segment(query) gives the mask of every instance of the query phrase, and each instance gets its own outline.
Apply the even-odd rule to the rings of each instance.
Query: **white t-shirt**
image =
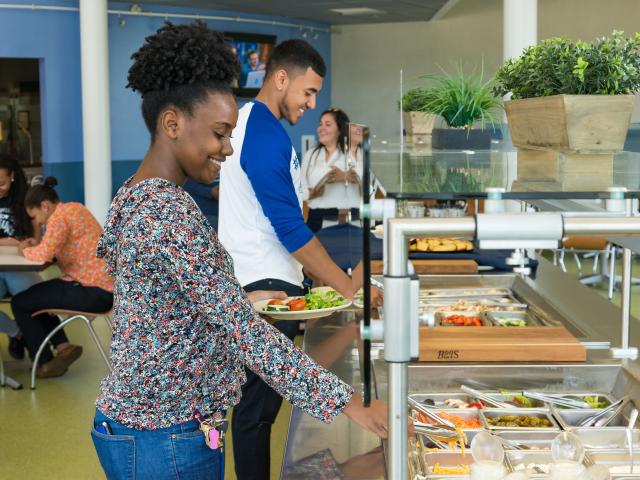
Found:
[[[302,165],[301,178],[302,182],[303,196],[311,209],[326,208],[333,208],[344,209],[359,208],[361,201],[361,185],[346,182],[326,183],[323,196],[309,200],[309,189],[315,187],[330,170],[333,165],[346,172],[352,165],[361,179],[363,172],[363,162],[360,154],[355,162],[352,154],[346,154],[336,149],[328,160],[326,160],[326,151],[323,147],[317,150],[311,149],[305,154]]]
[[[232,145],[234,152],[222,165],[220,179],[219,222],[218,233],[220,241],[233,258],[235,274],[242,286],[261,280],[272,278],[301,286],[303,280],[302,265],[290,254],[307,244],[314,236],[305,224],[302,213],[302,189],[300,181],[300,163],[284,127],[263,103],[255,100],[246,104],[240,109],[237,125],[232,134]]]

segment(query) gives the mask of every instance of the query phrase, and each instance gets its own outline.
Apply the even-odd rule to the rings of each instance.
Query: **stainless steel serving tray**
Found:
[[[429,407],[439,409],[452,409],[457,410],[457,408],[448,406],[444,403],[445,400],[450,399],[458,399],[468,403],[475,401],[465,393],[447,392],[442,393],[426,393],[424,394],[420,393],[408,395],[410,398],[422,404],[427,399],[433,400],[433,405],[424,404]]]
[[[422,463],[422,468],[424,473],[428,479],[451,478],[457,479],[468,478],[468,474],[453,475],[443,474],[436,474],[432,473],[433,466],[437,464],[443,467],[454,467],[462,465],[471,465],[474,461],[472,456],[469,454],[462,456],[460,452],[446,451],[440,451],[438,452],[426,452],[421,455]]]
[[[541,324],[535,316],[529,311],[491,311],[489,312],[484,312],[484,318],[493,325],[499,327],[508,327],[503,323],[510,320],[522,321],[526,324],[521,327],[540,326]],[[510,328],[520,328],[520,326],[510,326]]]
[[[508,441],[512,441],[530,448],[530,451],[535,451],[550,450],[552,442],[558,434],[557,430],[546,429],[548,430],[528,431],[512,430],[497,432],[495,432],[495,435]],[[505,450],[512,450],[512,449],[505,444],[504,446]]]
[[[492,325],[488,322],[483,314],[479,312],[467,311],[448,311],[444,310],[435,312],[435,322],[436,326],[451,327],[465,327],[463,326],[455,325],[443,323],[442,322],[446,317],[454,315],[462,315],[468,317],[476,317],[480,318],[483,327],[491,326]]]
[[[600,451],[590,450],[588,453],[588,460],[590,464],[599,464],[608,468],[612,474],[612,478],[620,479],[627,478],[640,478],[640,450],[634,451],[633,462],[633,472],[631,472],[631,459],[627,450],[604,450]],[[626,467],[628,471],[621,471]],[[614,471],[617,467],[621,470]]]
[[[627,438],[627,429],[623,427],[588,427],[575,429],[571,432],[579,437],[583,444],[585,449],[590,450],[601,450],[624,449],[628,449]],[[634,449],[640,449],[640,429],[632,429],[632,443]]]
[[[542,431],[559,430],[559,426],[548,409],[492,409],[481,409],[481,420],[487,429],[493,431],[515,431]],[[492,425],[488,422],[488,418],[493,418],[507,415],[514,416],[520,416],[527,415],[546,419],[551,423],[552,427],[528,427],[506,426],[496,426]]]
[[[525,471],[530,464],[538,465],[541,471],[537,471],[534,469],[529,470],[529,474],[530,478],[541,478],[549,477],[551,465],[553,461],[550,451],[533,451],[511,450],[506,450],[505,455],[506,462],[511,471]]]
[[[580,422],[588,417],[598,413],[603,409],[559,409],[554,406],[552,408],[553,415],[564,430],[574,430],[580,427]],[[596,428],[626,427],[628,422],[628,413],[632,407],[628,404],[623,411],[619,414],[604,427],[593,427]],[[581,427],[584,428],[593,428],[591,427]]]
[[[497,287],[453,287],[451,288],[429,288],[421,290],[421,293],[424,292],[424,296],[431,297],[465,297],[508,296],[512,296],[513,294],[511,288]]]
[[[468,449],[475,436],[479,433],[486,430],[482,429],[464,429],[462,430],[465,435],[467,440],[465,444],[466,451],[465,449],[466,454],[470,454],[470,451]],[[431,444],[428,438],[423,435],[419,434],[417,435],[420,447],[422,451],[430,449],[437,448]],[[460,451],[460,446],[456,443],[453,449],[441,449],[441,451]]]
[[[598,392],[590,392],[582,393],[584,392],[570,393],[554,393],[548,394],[545,392],[540,392],[550,396],[558,396],[565,397],[578,400],[583,400],[586,395],[591,397],[595,396],[602,397],[608,402],[607,406],[619,399],[609,394]],[[566,408],[557,405],[554,407],[560,410],[565,410]]]

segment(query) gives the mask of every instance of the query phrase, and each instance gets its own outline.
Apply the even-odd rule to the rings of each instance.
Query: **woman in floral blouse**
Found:
[[[44,236],[38,244],[32,239],[21,242],[18,247],[20,253],[30,260],[45,262],[57,262],[63,277],[39,283],[13,297],[11,301],[12,310],[22,334],[32,361],[46,336],[60,323],[57,317],[46,314],[31,317],[34,312],[48,308],[75,310],[100,313],[109,311],[113,301],[113,282],[106,272],[104,261],[96,257],[96,246],[103,229],[90,211],[82,204],[73,202],[65,203],[61,202],[54,188],[57,183],[56,178],[48,177],[44,184],[31,187],[25,195],[25,207],[29,216],[40,226],[47,226]],[[48,347],[43,350],[36,373],[39,378],[62,376],[71,364],[82,355],[82,347],[70,344],[63,330],[59,330],[50,340],[57,354],[55,358]]]
[[[133,57],[128,86],[141,93],[143,117],[151,134],[151,144],[137,173],[123,185],[113,201],[105,230],[98,246],[98,256],[104,258],[115,279],[114,328],[110,354],[114,370],[102,381],[92,436],[103,469],[109,479],[221,478],[224,455],[214,440],[208,449],[198,421],[205,419],[216,425],[240,398],[245,365],[260,375],[289,402],[328,423],[342,412],[365,428],[386,437],[386,406],[379,401],[366,410],[352,388],[312,361],[279,332],[262,319],[252,307],[252,301],[276,295],[272,292],[254,292],[249,299],[235,278],[230,257],[218,241],[217,236],[192,199],[181,187],[187,178],[204,183],[213,181],[221,163],[231,153],[230,136],[239,112],[229,86],[238,74],[238,61],[220,33],[209,30],[203,22],[176,26],[168,23],[151,36]]]

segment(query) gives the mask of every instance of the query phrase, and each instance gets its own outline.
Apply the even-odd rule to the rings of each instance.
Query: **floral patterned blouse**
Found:
[[[27,260],[46,262],[51,262],[55,259],[63,275],[62,279],[76,281],[87,287],[99,287],[113,293],[113,281],[106,272],[105,261],[96,257],[96,247],[98,240],[102,233],[102,228],[97,220],[85,206],[75,202],[65,203],[59,202],[46,225],[45,235],[37,246],[25,248],[23,254]]]
[[[163,428],[192,419],[196,409],[203,415],[221,414],[239,401],[245,377],[243,364],[254,371],[291,403],[325,422],[331,422],[350,400],[353,390],[335,376],[316,364],[256,313],[234,275],[231,258],[217,240],[217,236],[190,196],[179,186],[166,180],[155,178],[142,181],[130,188],[123,186],[112,203],[106,227],[98,246],[98,257],[104,257],[115,279],[114,306],[114,328],[111,346],[112,371],[102,382],[96,406],[104,414],[123,425],[140,429]]]

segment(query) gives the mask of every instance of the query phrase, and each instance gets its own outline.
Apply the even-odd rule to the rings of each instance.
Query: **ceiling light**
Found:
[[[366,7],[353,7],[351,8],[344,8],[330,9],[330,11],[346,16],[371,15],[384,14],[386,12],[379,10],[375,9]]]

